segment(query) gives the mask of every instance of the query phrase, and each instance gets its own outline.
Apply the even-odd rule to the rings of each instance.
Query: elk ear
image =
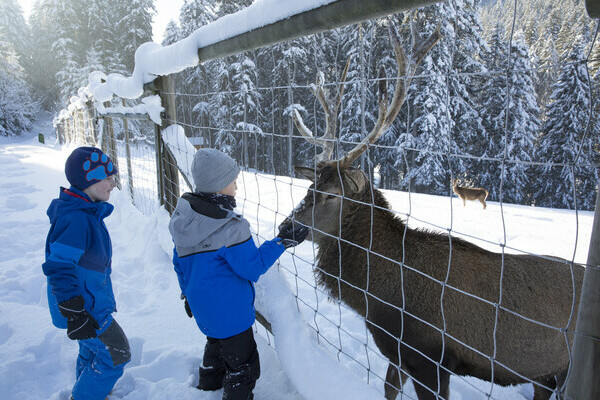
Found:
[[[346,181],[349,185],[350,190],[355,193],[361,193],[365,191],[369,184],[369,182],[365,174],[361,170],[355,169],[348,169],[345,171]]]
[[[313,168],[304,167],[295,165],[294,168],[295,172],[307,178],[313,182],[315,182],[318,175],[318,171],[317,171]]]

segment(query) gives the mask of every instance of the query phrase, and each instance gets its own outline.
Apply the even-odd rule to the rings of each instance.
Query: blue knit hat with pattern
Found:
[[[72,186],[82,191],[86,189],[90,186],[107,178],[117,173],[117,170],[110,158],[99,149],[92,147],[79,147],[73,151],[66,161],[65,166],[65,172],[67,179]]]

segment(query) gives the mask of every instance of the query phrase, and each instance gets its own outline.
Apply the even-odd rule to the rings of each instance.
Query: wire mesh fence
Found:
[[[172,211],[183,192],[194,190],[189,174],[194,148],[215,147],[235,157],[243,170],[238,182],[238,209],[251,222],[258,241],[272,239],[281,223],[303,224],[311,228],[311,242],[285,254],[277,265],[287,275],[300,311],[320,342],[347,367],[368,381],[383,385],[387,399],[399,391],[407,398],[448,398],[450,377],[479,398],[508,398],[497,385],[463,377],[467,375],[502,385],[532,382],[537,396],[565,394],[562,385],[568,373],[589,235],[600,161],[593,66],[597,64],[597,29],[581,45],[580,58],[567,56],[526,63],[531,57],[515,35],[521,2],[515,0],[505,41],[480,50],[493,58],[505,57],[493,69],[455,63],[467,38],[455,33],[465,29],[458,15],[463,2],[448,2],[429,14],[408,13],[385,18],[323,34],[306,43],[296,41],[213,62],[171,77],[175,83],[159,92],[164,105],[170,103],[160,126],[151,122],[104,116],[99,123],[89,110],[79,109],[58,125],[59,135],[68,141],[104,145],[118,162],[121,190],[127,190],[138,210],[150,216],[162,205]],[[434,47],[412,79],[394,124],[364,150],[352,170],[339,161],[359,144],[378,120],[377,106],[388,102],[408,76],[397,74],[386,26],[396,24],[407,50],[421,38],[412,31],[415,25],[430,33],[436,29],[430,20],[438,11],[452,14],[443,33],[452,37]],[[584,72],[584,118],[561,135],[563,140],[543,152],[543,143],[552,140],[551,105],[558,103],[559,81],[580,68]],[[334,55],[332,63],[324,66],[297,49],[350,36],[357,40],[348,79],[340,77],[345,57]],[[320,140],[333,143],[332,160],[326,165],[314,162],[320,150],[310,142],[326,133],[335,121],[340,133]],[[481,211],[471,201],[473,184],[486,188]],[[294,71],[310,58],[303,77],[318,75],[316,85],[295,78]],[[292,116],[296,111],[314,138],[302,134]],[[340,113],[328,115],[340,89]],[[454,187],[459,199],[453,198],[452,182],[460,178],[463,191]],[[284,63],[285,79],[276,78],[278,64]],[[561,147],[573,150],[562,158],[554,157]],[[302,175],[292,172],[295,164],[306,167]],[[412,378],[413,388],[407,391],[404,387],[406,377]],[[259,61],[265,64],[260,74],[254,68]],[[331,80],[326,83],[318,71],[325,71]],[[387,76],[378,75],[378,65],[388,72]],[[559,31],[553,41],[564,43]],[[518,91],[529,84],[532,93]],[[378,97],[387,87],[390,97]],[[538,132],[535,137],[521,131]]]

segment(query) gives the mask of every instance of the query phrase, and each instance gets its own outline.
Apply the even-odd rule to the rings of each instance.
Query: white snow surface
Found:
[[[46,279],[41,270],[49,222],[45,213],[50,201],[58,195],[59,187],[67,185],[63,170],[64,162],[73,147],[59,148],[57,144],[38,144],[33,137],[0,139],[0,165],[4,171],[0,177],[0,238],[3,244],[0,261],[0,392],[5,400],[67,400],[74,380],[77,343],[68,339],[63,331],[52,326],[47,306]],[[383,384],[378,377],[384,377],[387,362],[373,349],[367,357],[363,341],[367,341],[369,350],[375,347],[360,318],[332,303],[303,281],[311,282],[315,249],[311,242],[306,242],[281,256],[281,265],[275,266],[259,280],[257,287],[257,306],[271,321],[275,334],[273,338],[257,323],[255,336],[259,347],[262,374],[255,390],[256,400],[344,399],[375,399],[383,397]],[[115,190],[110,198],[116,209],[106,221],[113,243],[113,282],[119,311],[115,315],[130,340],[133,358],[108,400],[218,400],[222,392],[202,392],[195,389],[205,341],[193,320],[188,319],[179,298],[180,291],[171,261],[172,243],[167,227],[169,215],[162,207],[154,215],[144,216],[131,203],[126,193]],[[504,239],[509,247],[533,253],[553,255],[581,262],[586,261],[593,213],[528,207],[488,202],[487,210],[482,210],[479,203],[469,202],[465,208],[458,198],[385,192],[394,209],[411,213],[409,225],[433,227],[429,223],[469,235],[466,239],[497,252]],[[244,171],[238,183],[238,208],[251,222],[257,244],[274,237],[277,225],[303,197],[309,182]],[[451,400],[476,400],[483,399],[516,400],[531,399],[533,392],[531,384],[503,388],[472,378],[451,377]],[[337,346],[338,334],[335,324],[338,320],[360,342],[342,338],[344,352],[371,368],[368,386],[366,369],[322,340],[317,341],[313,328],[318,321],[320,333]],[[319,297],[319,310],[335,322],[329,324],[302,303],[296,301],[291,293],[297,293],[309,304]],[[405,398],[416,398],[411,382],[405,386]]]

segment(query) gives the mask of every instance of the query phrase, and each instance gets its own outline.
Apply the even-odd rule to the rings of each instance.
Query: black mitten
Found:
[[[63,316],[67,318],[67,336],[73,340],[81,340],[95,338],[97,337],[96,329],[99,329],[99,325],[92,315],[87,312],[84,307],[84,298],[80,295],[58,304],[59,310]]]
[[[184,301],[184,304],[185,310],[189,318],[193,318],[193,315],[191,309],[187,300],[187,297],[182,294],[181,297]]]
[[[294,224],[290,224],[281,228],[277,236],[282,239],[281,242],[285,247],[286,249],[292,247],[296,246],[304,241],[309,231],[307,227],[297,224],[294,227]]]

